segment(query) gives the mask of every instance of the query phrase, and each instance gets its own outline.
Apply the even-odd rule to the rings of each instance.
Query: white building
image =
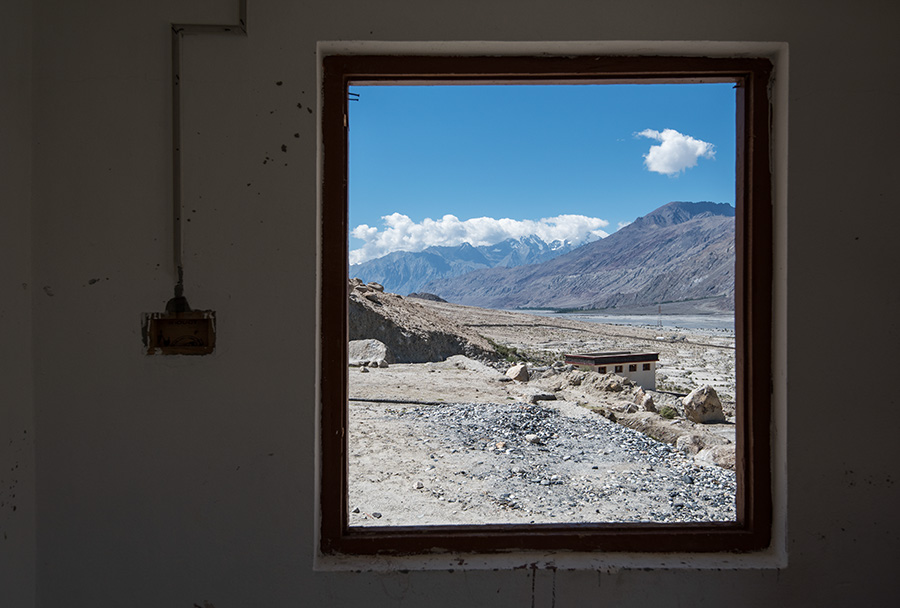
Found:
[[[571,354],[565,354],[565,363],[573,365],[577,369],[602,373],[613,373],[625,377],[646,390],[655,390],[656,382],[656,367],[659,357],[659,353],[641,353],[626,351],[604,351],[599,353]]]

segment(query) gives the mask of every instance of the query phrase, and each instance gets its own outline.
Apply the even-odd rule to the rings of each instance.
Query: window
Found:
[[[617,373],[622,373],[623,369],[623,366],[621,365],[618,365],[614,366],[614,372]]]
[[[602,374],[603,374],[607,373],[607,369],[606,366],[601,366],[598,368],[598,372]]]
[[[629,372],[636,372],[637,370],[637,365],[635,364],[629,364]]]
[[[642,368],[644,372],[645,371],[650,371],[651,369],[651,364],[649,363],[644,363]]]
[[[769,60],[755,58],[542,56],[401,56],[331,55],[323,59],[320,309],[320,550],[323,554],[372,555],[403,555],[447,552],[570,551],[694,552],[749,551],[769,546],[772,512],[769,452],[772,272],[771,185],[769,170],[769,103],[767,93],[771,68]],[[736,521],[694,524],[569,524],[379,527],[351,528],[348,524],[347,433],[348,412],[347,293],[347,117],[348,85],[363,82],[473,83],[698,82],[735,82],[737,105],[736,220],[736,392],[738,485]]]

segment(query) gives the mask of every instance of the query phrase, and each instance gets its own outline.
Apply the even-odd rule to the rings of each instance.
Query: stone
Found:
[[[703,385],[693,391],[683,398],[682,403],[684,407],[684,414],[687,419],[697,423],[721,423],[726,422],[721,403],[715,390],[710,385]]]
[[[514,380],[522,382],[527,382],[529,379],[529,373],[526,364],[518,364],[509,368],[506,373],[506,376]]]
[[[384,286],[376,282],[369,282],[366,286],[370,289],[374,291],[380,292],[384,292]]]
[[[526,434],[525,436],[525,440],[530,443],[535,444],[540,444],[541,442],[539,438],[536,434]]]
[[[632,382],[626,378],[613,374],[605,374],[595,377],[599,379],[595,381],[599,388],[608,392],[621,392],[634,385]]]
[[[705,447],[705,443],[700,435],[691,433],[679,436],[676,441],[675,444],[676,449],[686,454],[693,455],[697,454],[702,449]]]
[[[365,340],[354,340],[350,341],[348,351],[349,362],[350,366],[367,365],[381,367],[381,361],[385,362],[385,367],[390,363],[394,363],[395,359],[386,345],[381,341],[374,339],[367,339]]]
[[[657,411],[654,401],[651,395],[647,394],[644,398],[640,404],[641,408],[643,411],[656,413]]]
[[[558,399],[554,393],[539,391],[531,392],[527,397],[527,402],[531,404],[536,404],[540,401],[550,401]]]
[[[369,373],[369,369],[365,366],[361,366],[360,368],[360,372],[363,373]]]
[[[717,445],[702,449],[695,455],[695,460],[702,463],[711,464],[724,468],[734,470],[736,461],[735,448],[733,444],[727,445]]]

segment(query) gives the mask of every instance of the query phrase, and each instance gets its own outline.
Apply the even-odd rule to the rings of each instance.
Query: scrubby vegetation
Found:
[[[664,406],[659,410],[659,415],[667,419],[673,419],[677,415],[677,411],[673,408],[669,406]]]

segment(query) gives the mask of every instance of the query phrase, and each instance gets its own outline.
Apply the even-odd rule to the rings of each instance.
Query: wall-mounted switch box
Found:
[[[215,346],[215,312],[210,310],[203,311],[170,312],[162,313],[144,313],[143,318],[143,335],[147,355],[203,355],[212,353]]]

